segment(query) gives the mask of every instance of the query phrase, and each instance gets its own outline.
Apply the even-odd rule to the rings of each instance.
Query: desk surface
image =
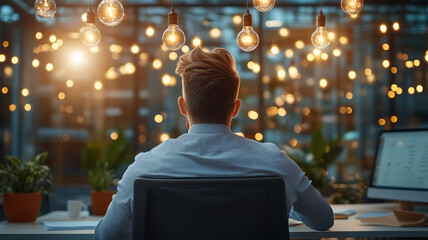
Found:
[[[330,230],[322,232],[313,230],[304,225],[299,225],[290,227],[290,238],[318,238],[335,237],[339,238],[352,237],[428,237],[428,227],[410,227],[404,228],[380,226],[371,226],[361,225],[359,220],[353,215],[349,219],[339,220],[335,220],[335,224]],[[66,211],[55,211],[39,217],[35,223],[14,223],[0,222],[0,239],[6,239],[10,240],[17,239],[78,239],[93,239],[94,230],[61,230],[47,231],[41,226],[40,222],[46,220],[52,221],[56,220],[61,221],[68,219]],[[397,204],[355,204],[350,205],[331,205],[335,211],[351,209],[355,210],[358,214],[366,212],[387,212],[398,208]],[[89,217],[80,219],[91,220],[100,220],[102,217]]]

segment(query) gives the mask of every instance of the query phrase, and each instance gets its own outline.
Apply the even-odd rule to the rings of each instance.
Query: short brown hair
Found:
[[[212,51],[205,51],[198,47],[189,52],[181,56],[177,65],[176,72],[182,77],[185,96],[185,104],[189,115],[197,122],[208,122],[225,123],[232,112],[237,97],[240,81],[236,66],[235,61],[231,54],[225,49],[221,48],[217,48]]]

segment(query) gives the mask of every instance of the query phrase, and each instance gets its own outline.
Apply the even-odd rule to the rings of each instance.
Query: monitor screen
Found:
[[[368,197],[375,198],[407,201],[428,202],[428,129],[423,130],[401,131],[387,131],[381,132],[378,141],[377,149],[371,179],[371,183],[368,192]]]

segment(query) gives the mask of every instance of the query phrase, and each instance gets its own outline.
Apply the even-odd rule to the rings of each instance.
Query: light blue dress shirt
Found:
[[[131,239],[133,190],[133,182],[138,177],[162,178],[223,177],[238,177],[268,175],[283,176],[286,186],[286,204],[289,214],[293,207],[292,215],[299,218],[309,227],[319,230],[325,230],[333,226],[333,216],[331,208],[320,193],[316,190],[297,164],[280,151],[278,147],[271,143],[262,143],[242,137],[232,133],[227,125],[217,124],[193,124],[187,134],[182,135],[176,139],[170,139],[157,146],[150,151],[141,153],[136,156],[134,162],[128,168],[119,182],[117,192],[114,196],[105,216],[97,226],[95,232],[95,239]]]

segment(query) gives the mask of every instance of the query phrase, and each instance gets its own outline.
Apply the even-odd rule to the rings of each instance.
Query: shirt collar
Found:
[[[226,133],[231,133],[231,132],[230,128],[226,125],[224,124],[204,123],[200,123],[196,124],[193,124],[188,131],[189,134],[207,134]]]

